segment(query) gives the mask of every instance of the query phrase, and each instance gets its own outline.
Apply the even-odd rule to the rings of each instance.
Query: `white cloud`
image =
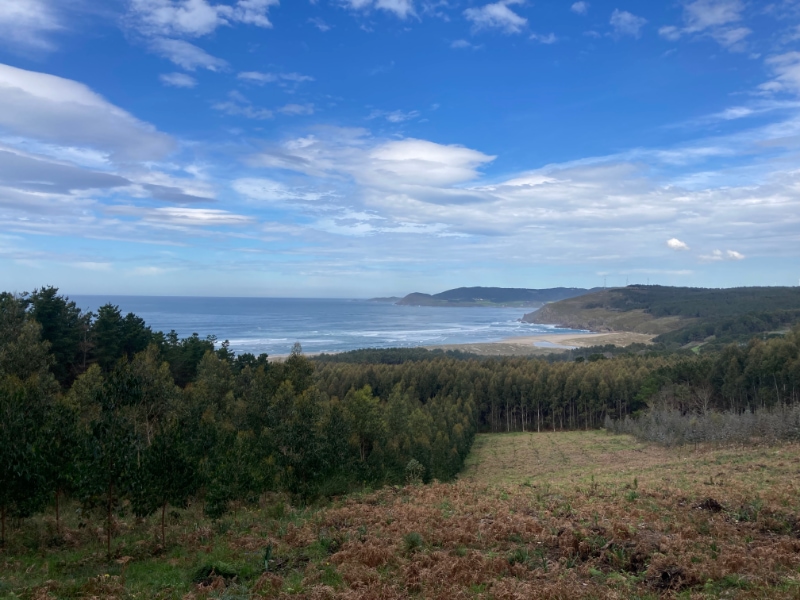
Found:
[[[572,4],[570,10],[575,13],[579,15],[584,15],[588,14],[589,7],[589,3],[584,1],[579,1]]]
[[[377,8],[391,12],[398,16],[399,18],[404,19],[416,15],[413,0],[377,0],[375,4]]]
[[[371,159],[371,168],[366,178],[380,178],[387,177],[391,180],[415,184],[442,185],[449,185],[470,180],[476,177],[478,167],[494,159],[482,153],[462,146],[437,144],[429,141],[411,138],[388,142],[371,149],[367,156]]]
[[[418,118],[421,114],[418,110],[406,111],[399,110],[391,111],[376,110],[371,112],[367,119],[383,118],[392,123],[400,123]]]
[[[263,108],[254,107],[250,101],[242,93],[233,91],[228,94],[229,100],[213,104],[212,107],[216,110],[220,111],[232,116],[241,116],[250,119],[263,120],[270,119],[274,116],[273,111]]]
[[[218,102],[212,105],[213,108],[232,116],[242,116],[250,119],[263,120],[273,118],[275,112],[291,116],[312,115],[315,111],[314,105],[309,103],[304,104],[292,103],[283,106],[273,110],[254,106],[251,101],[238,91],[235,90],[228,93],[228,101]]]
[[[176,73],[161,74],[159,77],[160,81],[165,85],[173,87],[186,88],[194,88],[197,84],[196,79],[184,73]]]
[[[542,44],[549,45],[554,43],[558,41],[558,39],[554,33],[544,34],[540,34],[532,33],[529,39],[536,41]]]
[[[638,38],[641,34],[641,30],[648,21],[643,18],[626,11],[622,11],[615,9],[610,19],[610,23],[617,35],[626,35]]]
[[[698,258],[702,261],[707,262],[716,262],[724,260],[724,256],[721,250],[717,249],[714,249],[711,254],[704,255],[700,255]]]
[[[75,266],[82,269],[93,271],[112,271],[112,263],[106,262],[82,261],[78,261],[80,262],[71,263]]]
[[[768,93],[781,92],[787,92],[795,94],[800,94],[800,52],[796,51],[792,51],[783,54],[770,57],[765,61],[768,67],[771,69],[775,76],[773,80],[765,84],[759,86],[761,90]]]
[[[714,30],[710,34],[712,38],[725,48],[732,51],[745,51],[744,41],[753,31],[746,27],[736,27],[734,28],[722,28]]]
[[[688,245],[684,242],[676,238],[672,238],[667,241],[667,246],[673,250],[686,251],[690,249]]]
[[[253,221],[252,217],[235,214],[225,210],[215,209],[205,209],[178,207],[165,207],[153,209],[145,218],[151,220],[162,220],[183,225],[197,226],[212,225],[221,225],[225,226],[238,225],[242,225]]]
[[[405,19],[416,16],[416,13],[413,0],[343,0],[343,3],[349,8],[356,11],[362,11],[376,9],[380,9],[395,14],[398,18]]]
[[[678,41],[682,35],[682,31],[678,27],[674,26],[662,26],[658,31],[659,35],[669,41]]]
[[[313,77],[296,73],[283,73],[279,75],[280,80],[289,81],[297,83],[305,82],[314,81]]]
[[[181,40],[163,38],[159,38],[152,41],[150,45],[152,50],[177,65],[189,71],[194,71],[200,68],[206,69],[212,71],[219,71],[225,69],[228,64],[225,60],[212,56],[200,48],[188,42]]]
[[[51,50],[55,48],[47,35],[51,33],[60,30],[62,26],[52,8],[50,4],[42,0],[4,0],[0,5],[0,42],[12,49],[19,47],[29,48],[39,50]]]
[[[251,83],[260,84],[282,82],[300,83],[314,81],[313,77],[297,73],[275,73],[251,71],[247,72],[240,72],[237,76],[238,79]]]
[[[250,72],[240,72],[237,76],[238,79],[254,83],[262,84],[275,82],[279,80],[279,76],[273,73],[265,73],[252,71]]]
[[[702,255],[697,258],[704,262],[717,262],[725,260],[741,261],[747,258],[742,253],[732,250],[723,251],[715,248],[710,254]]]
[[[170,270],[162,267],[154,266],[139,266],[141,267],[136,267],[132,270],[132,274],[138,276],[156,276],[164,274],[169,272]]]
[[[314,17],[316,18],[311,18],[307,21],[313,25],[322,32],[326,32],[331,30],[332,26],[328,24],[322,19],[318,17]]]
[[[175,207],[166,207],[152,208],[129,205],[113,205],[104,208],[105,212],[117,216],[133,217],[152,227],[172,229],[207,227],[238,227],[254,223],[254,219],[250,216],[233,213],[229,211],[218,209]]]
[[[261,202],[290,202],[295,201],[312,202],[317,201],[328,195],[301,188],[292,188],[273,180],[266,178],[245,178],[236,180],[232,184],[232,188],[244,197]]]
[[[345,172],[359,183],[372,186],[395,189],[399,186],[444,186],[467,182],[477,177],[479,167],[493,160],[492,156],[459,145],[444,145],[424,140],[411,138],[389,141],[381,141],[370,138],[365,130],[353,129],[326,128],[321,136],[311,135],[286,141],[278,148],[256,155],[252,159],[254,166],[274,167],[293,170],[319,176],[327,176],[339,172]]]
[[[278,4],[280,0],[238,0],[235,5],[221,4],[212,4],[204,0],[131,0],[129,15],[131,21],[138,30],[149,36],[166,37],[178,36],[197,37],[213,33],[218,27],[235,23],[248,24],[266,28],[273,27],[267,15],[270,8]]]
[[[305,104],[299,104],[293,103],[291,104],[287,104],[277,109],[276,111],[286,115],[295,116],[305,116],[314,114],[315,110],[314,105],[309,103]]]
[[[708,35],[729,51],[741,51],[745,49],[744,40],[753,32],[748,28],[731,25],[741,20],[745,5],[742,0],[695,0],[685,4],[683,16],[684,27],[680,28],[676,26],[664,26],[659,29],[659,35],[670,41],[676,41],[685,35]]]
[[[510,9],[509,5],[517,4],[521,3],[521,0],[502,0],[499,2],[488,4],[478,8],[472,8],[466,9],[463,13],[466,19],[472,22],[474,30],[491,29],[498,29],[508,34],[520,33],[527,24],[527,19],[519,15]]]
[[[454,40],[450,45],[451,48],[456,49],[471,48],[472,44],[466,40],[462,39]]]
[[[787,150],[786,165],[776,166],[774,175],[748,167],[713,170],[720,158],[748,157],[773,136],[799,136],[793,148],[800,148],[800,120],[777,127],[750,131],[746,136],[713,138],[685,146],[632,151],[624,154],[551,166],[488,182],[481,179],[480,170],[494,158],[471,148],[448,146],[421,139],[378,139],[363,130],[316,128],[312,134],[294,137],[251,157],[249,165],[275,181],[292,171],[291,184],[265,186],[264,202],[282,202],[284,209],[293,206],[315,230],[367,240],[370,236],[412,233],[430,236],[430,242],[456,264],[467,256],[479,256],[505,264],[556,263],[581,264],[593,256],[609,263],[629,260],[643,268],[663,258],[664,248],[698,257],[700,261],[736,261],[723,247],[718,254],[711,251],[729,240],[737,240],[736,253],[791,257],[800,243],[800,171],[795,168]],[[296,191],[323,186],[334,193],[308,203],[291,201]],[[396,248],[391,255],[412,255],[423,258],[408,248]],[[357,245],[362,251],[371,252],[369,245]],[[672,237],[679,230],[682,238]]]
[[[685,12],[685,19],[688,32],[697,32],[738,21],[741,19],[741,14],[744,9],[744,2],[740,0],[696,0],[686,4],[684,8]]]
[[[116,160],[145,160],[162,158],[174,148],[174,141],[151,125],[141,121],[106,100],[81,83],[48,74],[24,70],[0,64],[0,128],[11,134],[67,147],[86,146],[107,154]]]

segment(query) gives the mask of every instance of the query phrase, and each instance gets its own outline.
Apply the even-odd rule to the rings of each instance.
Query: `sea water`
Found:
[[[106,303],[117,305],[124,314],[131,312],[144,319],[153,330],[167,332],[173,329],[183,338],[197,332],[202,338],[214,334],[219,342],[228,340],[233,351],[275,355],[288,354],[297,341],[307,353],[338,352],[363,348],[411,347],[450,344],[493,342],[506,338],[544,333],[575,333],[575,331],[521,322],[522,315],[534,309],[513,308],[401,306],[364,300],[330,299],[169,297],[123,296],[70,296],[81,309],[95,311]]]

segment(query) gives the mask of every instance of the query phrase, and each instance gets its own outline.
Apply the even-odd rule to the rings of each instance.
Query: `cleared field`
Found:
[[[204,521],[196,508],[171,514],[166,549],[158,545],[158,522],[120,517],[115,559],[107,562],[102,550],[102,529],[77,525],[74,511],[56,545],[50,517],[24,524],[14,532],[15,539],[40,537],[37,552],[16,555],[14,542],[0,556],[0,597],[51,598],[345,598],[349,599],[452,598],[800,598],[800,445],[669,450],[640,444],[630,438],[597,432],[480,435],[460,482],[386,489],[354,495],[318,508],[292,509],[278,498],[263,498],[260,507],[241,507],[218,522]]]

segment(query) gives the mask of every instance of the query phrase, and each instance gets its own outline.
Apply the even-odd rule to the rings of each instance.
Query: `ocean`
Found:
[[[231,349],[238,353],[280,355],[289,353],[294,343],[299,342],[307,353],[336,352],[365,348],[411,347],[500,341],[505,338],[543,333],[575,333],[575,331],[520,322],[521,316],[534,309],[508,308],[462,307],[455,308],[400,306],[363,300],[331,299],[247,298],[112,296],[70,296],[81,309],[95,311],[103,304],[110,303],[119,306],[124,315],[131,312],[144,319],[153,330],[167,332],[173,329],[183,338],[197,332],[202,337],[215,334],[219,342],[229,340]]]

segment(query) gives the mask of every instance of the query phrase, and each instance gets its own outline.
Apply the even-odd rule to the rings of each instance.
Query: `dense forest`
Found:
[[[786,310],[797,309],[800,302],[800,287],[745,287],[725,289],[630,285],[624,288],[615,288],[604,304],[615,310],[624,311],[642,309],[656,317],[675,316],[698,318],[722,318],[735,316],[755,311],[763,311],[767,306],[771,310]],[[589,296],[586,301],[591,302]]]
[[[67,495],[110,518],[121,506],[143,515],[199,501],[211,517],[223,514],[234,501],[251,501],[267,490],[285,492],[302,502],[347,492],[360,486],[455,477],[461,468],[476,432],[602,428],[605,418],[621,419],[657,404],[685,413],[704,413],[714,408],[739,412],[796,403],[800,400],[800,328],[769,340],[756,339],[707,354],[655,351],[643,347],[614,354],[596,349],[552,360],[528,358],[485,359],[458,352],[430,352],[423,350],[366,350],[309,360],[298,346],[284,362],[270,362],[265,355],[235,354],[225,342],[153,331],[139,318],[106,304],[96,314],[84,313],[52,287],[24,295],[0,294],[0,517],[3,536],[7,517],[23,517],[58,503]]]

